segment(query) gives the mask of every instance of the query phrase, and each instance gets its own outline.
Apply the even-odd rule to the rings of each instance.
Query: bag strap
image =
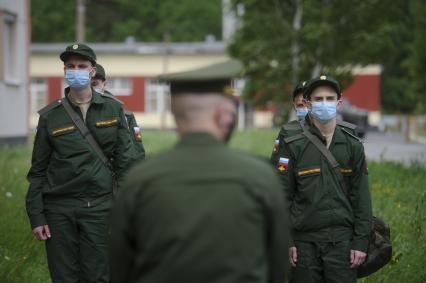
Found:
[[[333,171],[337,178],[343,191],[347,197],[349,197],[349,193],[345,183],[343,174],[341,173],[341,169],[340,165],[335,158],[329,149],[320,141],[318,137],[309,132],[305,126],[301,123],[300,124],[303,130],[302,134],[310,140],[324,156],[332,167]]]
[[[111,169],[112,173],[112,165],[107,158],[99,145],[84,122],[78,114],[72,107],[69,102],[67,98],[63,98],[65,99],[62,99],[62,103],[66,111],[85,139],[93,149],[101,160],[107,167]]]

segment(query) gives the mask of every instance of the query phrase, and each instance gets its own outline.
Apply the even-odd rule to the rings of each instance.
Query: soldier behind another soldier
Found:
[[[129,173],[127,183],[116,202],[112,217],[112,238],[111,242],[112,278],[114,283],[130,283],[134,282],[155,283],[171,282],[176,283],[240,282],[245,283],[284,283],[286,274],[288,242],[287,208],[278,177],[268,165],[245,154],[229,149],[226,145],[235,126],[237,115],[235,101],[222,93],[225,85],[206,81],[196,82],[171,82],[172,100],[172,111],[175,118],[180,140],[174,148],[145,161]]]
[[[141,130],[136,121],[134,114],[130,111],[124,109],[124,111],[128,127],[132,135],[132,140],[136,150],[140,156],[137,158],[141,159],[145,158],[145,150],[143,145],[142,138]],[[95,76],[91,80],[91,85],[93,89],[99,93],[111,95],[113,97],[114,97],[112,93],[105,89],[108,83],[106,78],[106,74],[105,70],[102,65],[96,63],[96,72]]]

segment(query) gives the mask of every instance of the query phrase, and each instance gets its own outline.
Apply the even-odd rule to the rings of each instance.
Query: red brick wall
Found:
[[[365,109],[371,111],[380,111],[380,75],[356,75],[352,83],[348,88],[343,91],[343,97],[347,98],[354,106]]]
[[[48,103],[50,103],[62,97],[62,91],[63,93],[62,86],[62,81],[63,77],[51,77],[47,78],[47,83],[48,99]]]
[[[117,98],[123,102],[126,109],[133,112],[143,112],[145,107],[144,103],[145,101],[145,79],[142,77],[133,77],[131,78],[132,82],[132,88],[133,90],[131,95],[129,96],[117,96]]]
[[[145,108],[145,79],[142,77],[131,77],[133,90],[131,96],[117,96],[117,98],[123,102],[126,109],[133,112],[143,112]],[[62,97],[62,91],[63,93],[62,84],[63,77],[48,77],[47,80],[48,103],[54,102],[53,101]]]

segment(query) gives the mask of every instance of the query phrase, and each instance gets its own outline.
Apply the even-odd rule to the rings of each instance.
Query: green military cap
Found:
[[[201,80],[174,80],[170,81],[170,87],[171,95],[188,94],[195,94],[199,95],[208,94],[216,94],[225,96],[230,97],[234,97],[234,90],[231,86],[229,79],[205,79]]]
[[[306,81],[302,81],[300,82],[298,83],[300,84],[297,84],[292,93],[293,101],[297,95],[301,93],[303,94],[305,90],[307,83]]]
[[[333,78],[329,76],[323,75],[320,76],[315,78],[314,78],[307,82],[306,87],[304,93],[304,98],[305,98],[309,99],[314,89],[320,86],[328,86],[332,88],[336,91],[339,100],[341,96],[341,91],[339,83]]]
[[[94,51],[88,46],[84,44],[73,44],[66,47],[65,51],[60,54],[60,58],[64,63],[70,56],[75,55],[77,55],[82,57],[92,62],[93,65],[96,64],[96,55]]]
[[[106,79],[106,74],[105,70],[102,65],[101,65],[97,63],[96,64],[96,73],[94,77],[95,79],[99,79],[103,81],[107,80]]]

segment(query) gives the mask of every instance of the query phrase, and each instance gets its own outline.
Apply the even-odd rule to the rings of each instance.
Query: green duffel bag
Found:
[[[383,220],[373,216],[372,223],[372,230],[367,253],[367,257],[365,261],[362,265],[358,267],[357,272],[357,277],[360,278],[365,277],[377,271],[384,266],[391,260],[392,256],[392,246],[390,238],[390,228],[388,224],[383,221]]]

